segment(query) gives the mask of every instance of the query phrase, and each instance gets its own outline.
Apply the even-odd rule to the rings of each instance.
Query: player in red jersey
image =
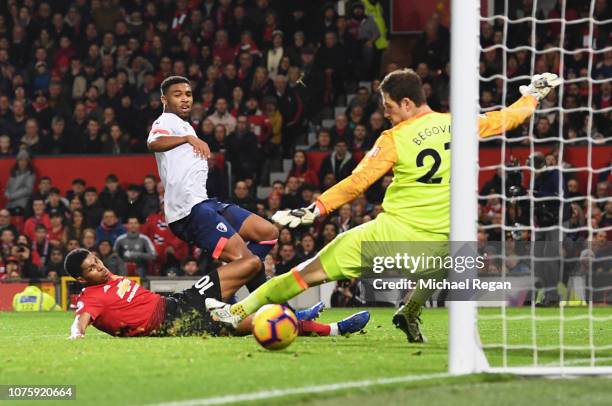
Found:
[[[148,290],[129,279],[112,274],[94,254],[84,249],[75,249],[68,254],[64,263],[65,271],[80,283],[86,285],[78,297],[76,315],[71,330],[70,339],[83,338],[87,327],[91,324],[98,329],[111,335],[125,337],[138,336],[195,335],[205,333],[216,335],[232,334],[237,335],[251,334],[251,317],[242,321],[235,330],[230,331],[222,324],[213,320],[204,303],[206,298],[214,298],[218,300],[227,300],[252,277],[251,273],[243,271],[221,272],[213,271],[199,280],[189,289],[164,297]],[[300,334],[313,334],[322,336],[352,333],[363,329],[369,320],[369,312],[362,311],[336,323],[326,324],[311,321],[299,320]]]
[[[170,254],[177,258],[183,258],[189,255],[189,245],[183,241],[172,233],[166,221],[162,200],[161,204],[162,206],[158,212],[150,214],[146,219],[144,229],[146,234],[152,241],[157,253],[155,264],[158,272],[162,270],[167,262]]]

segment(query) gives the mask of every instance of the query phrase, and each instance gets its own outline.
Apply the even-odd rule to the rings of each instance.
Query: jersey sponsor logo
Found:
[[[198,291],[200,295],[204,295],[205,291],[212,287],[214,284],[210,279],[210,275],[206,275],[203,277],[194,284],[194,287],[200,291]]]
[[[127,302],[131,302],[139,288],[139,285],[137,284],[135,284],[134,287],[131,292],[127,299]]]
[[[123,299],[126,293],[130,291],[131,287],[132,287],[131,282],[129,279],[123,279],[117,286],[117,295],[122,299]]]
[[[216,229],[219,231],[224,233],[227,232],[227,227],[221,222],[217,224]]]

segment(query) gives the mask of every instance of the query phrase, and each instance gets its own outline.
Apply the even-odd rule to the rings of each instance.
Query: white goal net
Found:
[[[607,2],[598,0],[516,0],[490,2],[489,15],[481,16],[478,1],[452,2],[451,110],[453,114],[453,147],[451,237],[452,241],[478,241],[476,250],[487,255],[487,266],[480,273],[493,280],[512,282],[514,289],[506,297],[450,304],[449,367],[454,374],[484,371],[518,372],[524,374],[612,374],[612,174],[612,43],[610,39],[612,20]],[[541,102],[532,118],[516,129],[476,142],[476,115],[510,105],[520,97],[519,86],[528,84],[532,76],[546,72],[557,73],[564,82]]]

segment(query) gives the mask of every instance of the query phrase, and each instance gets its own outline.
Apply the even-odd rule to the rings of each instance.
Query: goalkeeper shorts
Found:
[[[329,280],[353,279],[361,276],[363,272],[362,262],[371,263],[373,259],[366,256],[373,256],[374,252],[364,252],[362,258],[362,243],[373,242],[383,243],[375,246],[381,249],[374,254],[379,255],[394,256],[396,252],[384,252],[385,242],[405,242],[448,241],[448,234],[431,233],[414,229],[391,215],[383,212],[373,220],[340,234],[320,251],[318,256],[327,275]]]

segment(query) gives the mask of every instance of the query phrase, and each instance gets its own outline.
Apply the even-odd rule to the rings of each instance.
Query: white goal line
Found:
[[[454,376],[448,373],[436,373],[438,374],[416,375],[411,375],[385,378],[340,382],[332,384],[306,386],[302,387],[266,390],[240,394],[233,394],[220,396],[153,404],[149,406],[196,406],[219,405],[268,399],[301,394],[313,394],[338,391],[346,389],[361,388],[386,385],[398,383],[404,383],[422,381],[434,379],[444,379]]]

